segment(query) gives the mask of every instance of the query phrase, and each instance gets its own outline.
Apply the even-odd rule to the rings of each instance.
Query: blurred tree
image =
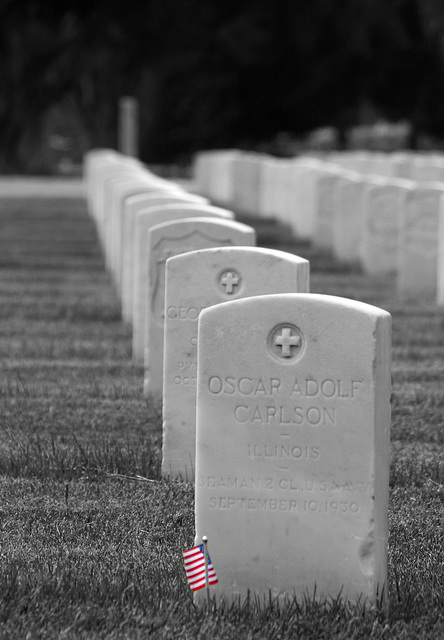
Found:
[[[439,0],[150,0],[140,4],[137,0],[64,0],[2,0],[0,7],[0,124],[2,131],[0,151],[4,169],[40,171],[50,170],[55,147],[62,147],[64,117],[69,130],[76,130],[79,152],[88,146],[116,146],[117,104],[121,95],[134,95],[140,102],[142,160],[157,162],[178,159],[204,147],[253,146],[284,131],[300,135],[320,126],[336,126],[343,129],[359,121],[364,105],[373,104],[379,112],[393,119],[410,118],[421,128],[444,129],[444,118],[431,96],[443,84],[442,69],[437,62],[437,33],[442,40],[443,14]]]
[[[441,44],[444,38],[444,5],[441,0],[417,0],[418,8],[419,12],[424,24],[425,29],[429,32],[431,36],[439,39]],[[444,54],[444,50],[442,48],[440,53]]]
[[[67,3],[7,0],[0,7],[0,123],[3,133],[1,151],[3,170],[12,169],[21,171],[42,172],[50,170],[52,153],[49,140],[52,130],[51,115],[57,112],[56,123],[60,133],[61,114],[65,113],[68,129],[74,125],[81,140],[79,152],[89,145],[115,144],[116,102],[122,91],[123,79],[127,79],[125,64],[128,55],[124,48],[124,37],[119,25],[119,14],[113,15],[111,2],[108,18],[103,20],[103,10],[96,4],[92,10],[85,3],[77,2]]]
[[[417,5],[423,28],[427,36],[427,51],[426,78],[423,82],[422,97],[417,116],[419,123],[419,128],[441,138],[444,136],[444,111],[443,107],[444,101],[444,3],[440,0],[417,0]]]

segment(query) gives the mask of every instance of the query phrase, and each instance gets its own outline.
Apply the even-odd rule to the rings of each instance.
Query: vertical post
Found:
[[[118,142],[118,149],[122,154],[133,157],[138,157],[138,103],[135,98],[126,96],[119,99],[119,119]]]
[[[208,612],[210,609],[210,603],[211,605],[210,596],[209,586],[208,559],[208,551],[207,546],[208,540],[206,536],[203,536],[202,538],[204,549],[205,572],[205,581],[207,596]]]

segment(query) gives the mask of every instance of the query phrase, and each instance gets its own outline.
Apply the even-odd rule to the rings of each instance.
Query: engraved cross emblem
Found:
[[[231,272],[227,272],[221,279],[221,283],[225,288],[226,294],[230,294],[234,292],[234,288],[239,284],[239,278],[235,273]]]
[[[291,357],[291,347],[298,347],[300,344],[300,337],[297,335],[291,335],[291,328],[282,328],[282,334],[275,336],[274,343],[276,346],[280,346],[282,349],[281,353],[282,357]]]

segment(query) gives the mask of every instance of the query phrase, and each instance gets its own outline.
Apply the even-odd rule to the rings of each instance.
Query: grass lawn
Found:
[[[271,223],[258,223],[258,244],[295,252],[311,260],[311,291],[349,297],[380,306],[393,314],[393,372],[389,566],[390,609],[387,617],[383,612],[339,601],[293,603],[285,609],[219,606],[210,612],[194,608],[183,568],[181,551],[194,543],[193,485],[160,479],[161,407],[148,404],[142,396],[143,370],[131,362],[131,329],[121,322],[118,301],[104,267],[93,224],[82,205],[64,200],[31,202],[19,201],[0,204],[0,639],[68,638],[251,639],[440,639],[444,637],[444,313],[430,302],[405,305],[396,300],[394,278],[370,278],[359,271],[336,264],[329,256],[289,239],[286,231]]]

